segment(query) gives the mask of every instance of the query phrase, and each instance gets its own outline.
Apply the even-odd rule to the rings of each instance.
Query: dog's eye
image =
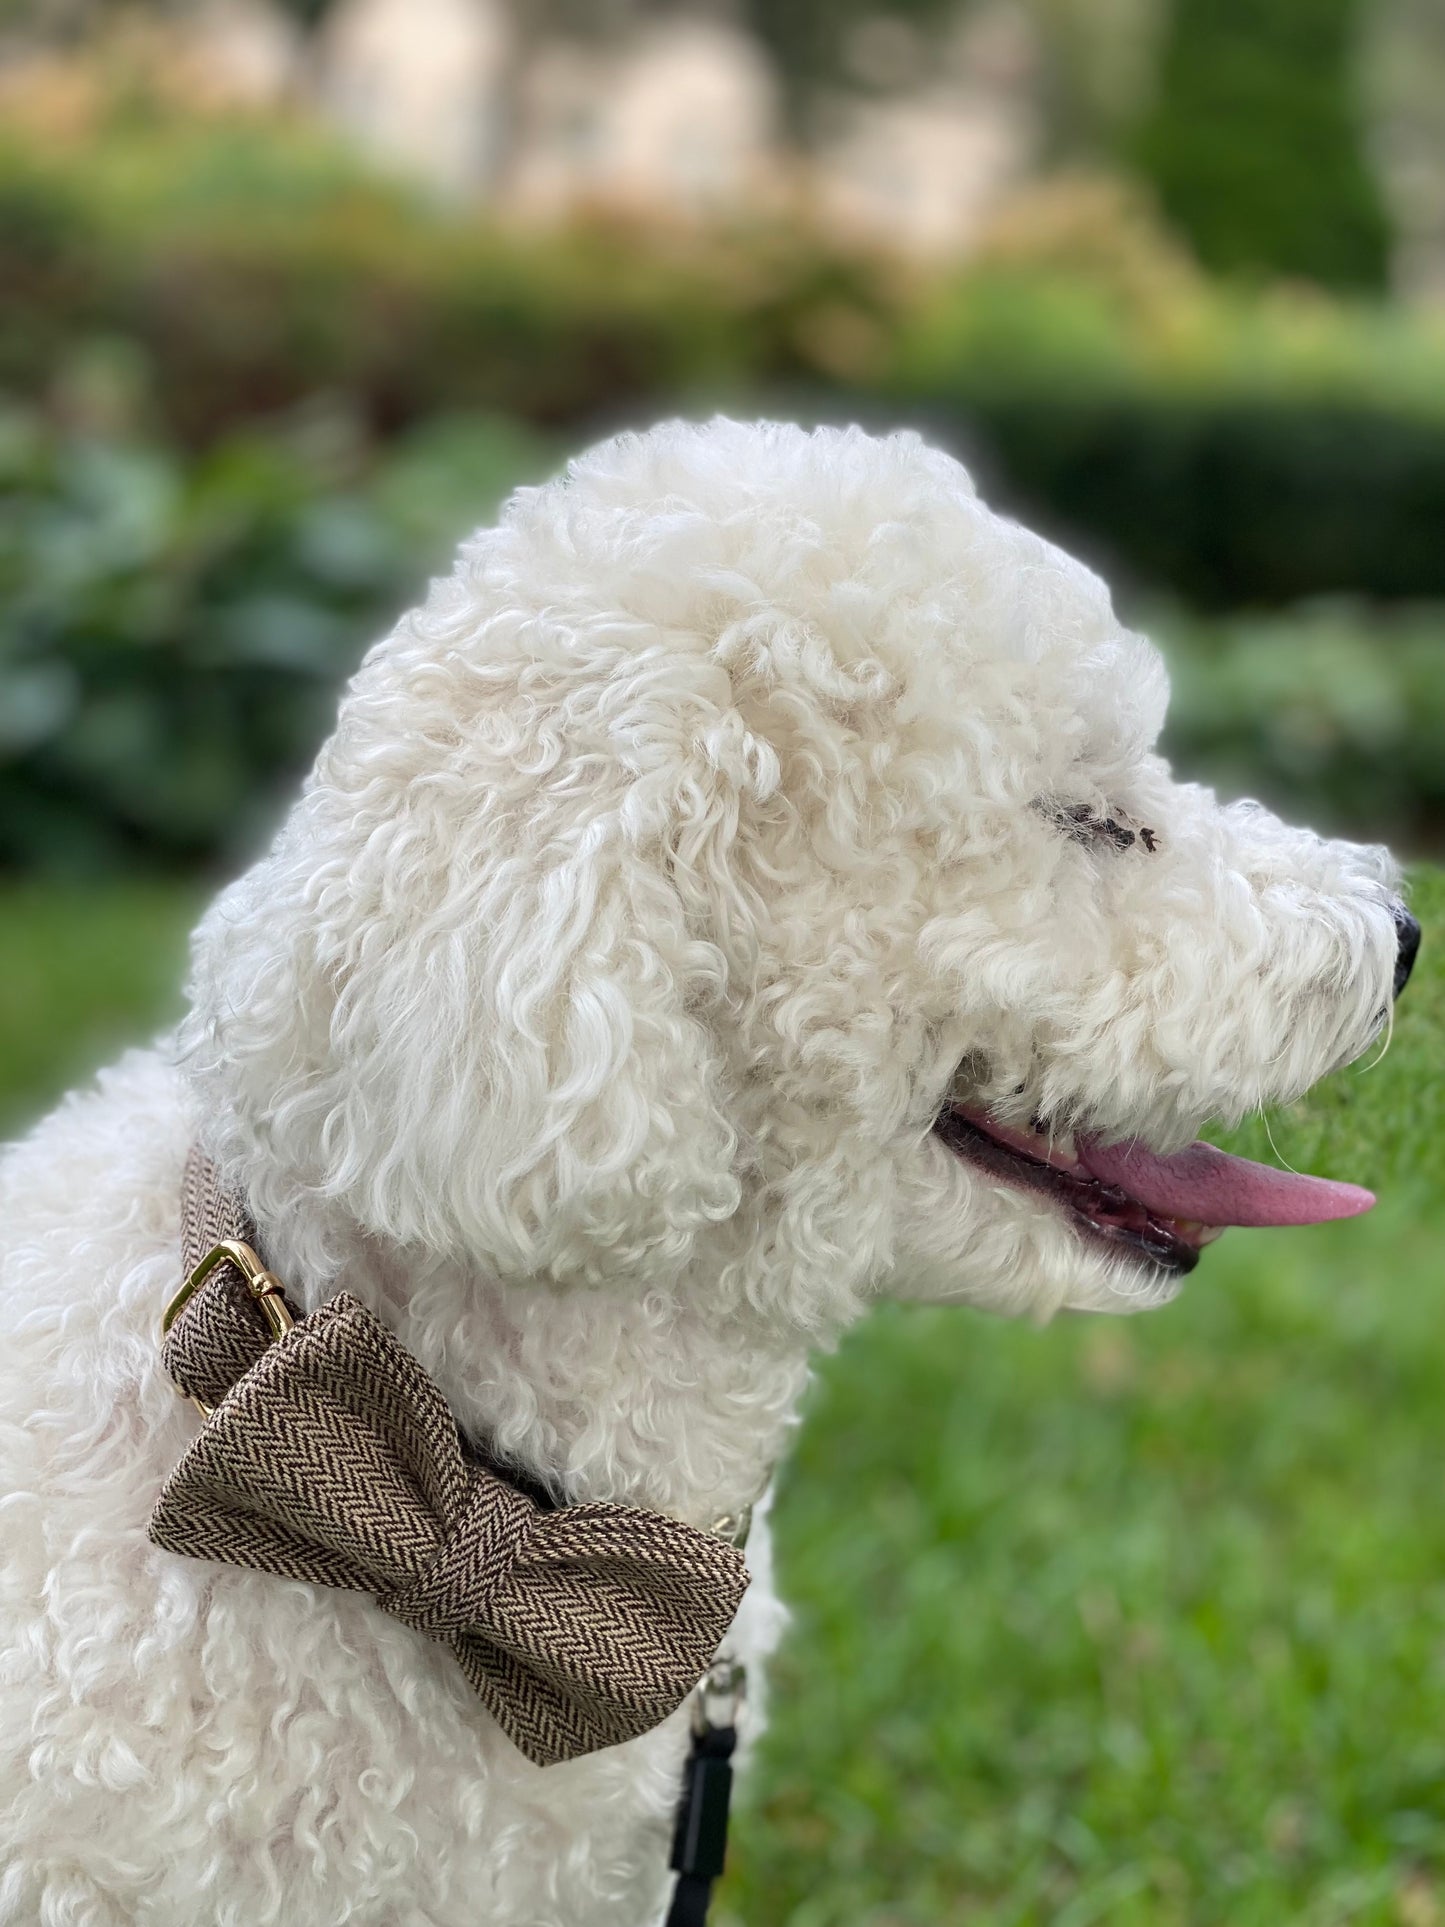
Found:
[[[1039,806],[1062,832],[1075,841],[1089,845],[1105,845],[1121,850],[1137,846],[1152,855],[1159,846],[1159,838],[1152,828],[1133,825],[1122,810],[1115,809],[1102,813],[1087,805],[1072,805],[1047,800]]]

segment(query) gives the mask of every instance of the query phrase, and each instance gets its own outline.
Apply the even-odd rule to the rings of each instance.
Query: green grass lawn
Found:
[[[43,1110],[72,1083],[84,1078],[126,1045],[145,1042],[154,1030],[179,1016],[188,932],[205,898],[197,886],[128,882],[70,886],[9,882],[0,888],[0,1136],[10,1135]]]
[[[1384,1061],[1346,1071],[1273,1126],[1279,1151],[1294,1164],[1370,1183],[1382,1202],[1364,1221],[1298,1232],[1229,1233],[1170,1310],[1133,1321],[1063,1319],[1043,1332],[955,1311],[880,1312],[823,1364],[777,1510],[782,1587],[797,1617],[773,1676],[773,1725],[741,1804],[719,1927],[1093,1927],[1326,1927],[1345,1922],[1445,1927],[1445,1413],[1445,872],[1425,872],[1416,887],[1426,946]],[[119,888],[83,895],[14,888],[0,897],[0,1106],[11,1124],[126,1034],[139,1038],[172,1012],[193,891]],[[1231,1141],[1254,1155],[1271,1155],[1257,1126]]]

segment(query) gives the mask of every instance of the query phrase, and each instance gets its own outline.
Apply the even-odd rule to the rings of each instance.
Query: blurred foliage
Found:
[[[97,105],[98,122],[77,135],[0,149],[0,383],[32,393],[51,384],[74,346],[98,332],[132,339],[164,377],[157,390],[166,425],[186,440],[203,440],[260,412],[288,406],[324,387],[347,395],[372,426],[385,431],[444,407],[505,408],[537,423],[570,422],[693,388],[848,372],[869,350],[896,295],[877,267],[785,227],[730,233],[644,232],[619,219],[540,235],[464,216],[366,172],[307,127],[169,118],[150,110],[135,122]]]
[[[1284,604],[1321,593],[1357,593],[1387,600],[1445,596],[1445,434],[1438,425],[1363,407],[1282,401],[1211,403],[1188,398],[983,393],[956,405],[928,404],[921,417],[938,438],[965,455],[989,498],[1081,553],[1119,586],[1165,586],[1205,608]]]
[[[329,726],[338,682],[512,483],[537,478],[577,441],[617,422],[744,397],[749,411],[918,423],[973,464],[987,493],[1104,566],[1132,606],[1180,592],[1197,607],[1282,606],[1329,591],[1396,599],[1398,618],[1325,610],[1278,622],[1168,623],[1187,695],[1174,723],[1181,762],[1337,828],[1434,839],[1445,820],[1440,683],[1445,621],[1410,606],[1445,594],[1445,320],[1291,289],[1223,292],[1116,184],[1060,179],[1021,197],[997,219],[965,269],[927,275],[879,258],[836,254],[781,227],[661,237],[602,225],[531,238],[455,216],[367,176],[306,128],[194,123],[112,108],[81,131],[0,152],[0,385],[34,398],[0,415],[0,864],[92,872],[129,859],[181,865],[248,849]]]
[[[1164,208],[1212,269],[1298,275],[1333,287],[1382,289],[1388,271],[1389,233],[1383,202],[1363,152],[1361,103],[1355,98],[1359,0],[1172,0],[1153,106],[1135,145],[1135,158],[1158,188]]]
[[[1418,844],[1445,833],[1445,609],[1428,606],[1373,613],[1348,603],[1321,603],[1280,616],[1207,620],[1164,609],[1146,626],[1164,651],[1172,672],[1173,698],[1164,744],[1180,775],[1205,777],[1225,796],[1253,795],[1324,832]]]
[[[1116,176],[1058,174],[1017,191],[986,226],[966,263],[920,282],[897,307],[897,323],[884,344],[888,357],[922,386],[941,387],[965,378],[980,387],[1191,396],[1212,401],[1276,399],[1357,404],[1445,420],[1445,321],[1427,309],[1335,296],[1296,282],[1250,288],[1212,280],[1180,240],[1164,229],[1146,192]]]
[[[1359,81],[1372,131],[1371,141],[1398,230],[1394,264],[1395,285],[1404,292],[1437,295],[1441,288],[1441,266],[1445,259],[1445,118],[1439,105],[1445,92],[1445,9],[1438,0],[1372,0],[1363,17],[1364,31]]]
[[[872,0],[764,0],[743,0],[743,18],[766,50],[782,80],[786,100],[795,117],[805,121],[816,98],[836,89],[916,83],[922,67],[938,58],[940,39],[966,10],[955,0],[892,0],[882,7]]]
[[[444,410],[504,412],[575,438],[684,405],[918,420],[974,460],[999,500],[1052,528],[1123,578],[1223,607],[1344,589],[1384,597],[1445,597],[1445,316],[1335,300],[1298,286],[1248,293],[1212,284],[1129,193],[1108,182],[1062,179],[1032,191],[1001,215],[965,268],[933,273],[835,249],[785,226],[662,234],[601,223],[538,236],[454,215],[366,177],[309,132],[227,123],[205,129],[152,117],[0,153],[0,387],[41,397],[63,418],[86,415],[75,374],[125,344],[154,431],[198,447],[323,394],[338,398],[368,436],[386,436]]]
[[[447,567],[455,538],[489,513],[512,483],[543,476],[553,457],[536,435],[511,424],[448,422],[404,436],[381,464],[367,462],[347,421],[318,413],[271,434],[235,433],[193,459],[155,441],[56,430],[17,410],[0,421],[0,865],[89,872],[121,861],[186,862],[247,850],[273,814],[275,794],[308,764],[333,718],[338,685],[364,649],[422,589],[428,571]]]
[[[1246,292],[1212,284],[1181,249],[1162,237],[1142,199],[1113,183],[1080,179],[1043,185],[1002,214],[969,266],[919,289],[893,330],[881,393],[891,408],[901,403],[968,456],[993,494],[1088,554],[1118,580],[1166,587],[1200,604],[1286,603],[1318,592],[1351,591],[1388,599],[1445,595],[1445,314],[1331,299],[1301,286]]]
[[[895,95],[956,84],[987,88],[992,77],[988,57],[979,64],[977,34],[1004,33],[1031,65],[1046,151],[1053,158],[1090,156],[1111,150],[1148,91],[1163,0],[857,0],[855,0],[743,0],[743,19],[767,51],[782,81],[785,105],[803,134],[825,132],[843,100],[850,94]]]
[[[317,407],[267,431],[239,431],[194,454],[134,433],[65,427],[16,409],[0,422],[0,866],[91,874],[123,862],[171,865],[235,859],[252,848],[330,727],[338,688],[364,650],[449,562],[457,538],[488,517],[513,483],[542,479],[560,452],[535,432],[503,419],[445,417],[412,429],[377,453],[345,415]],[[1425,608],[1374,616],[1348,606],[1322,606],[1285,618],[1208,622],[1166,610],[1155,622],[1180,688],[1170,745],[1185,770],[1264,797],[1325,827],[1429,841],[1445,826],[1445,610]]]

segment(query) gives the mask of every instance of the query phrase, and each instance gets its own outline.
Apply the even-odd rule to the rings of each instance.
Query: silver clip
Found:
[[[719,1653],[696,1689],[693,1702],[692,1725],[696,1733],[736,1726],[746,1700],[746,1668],[742,1661],[729,1654]]]

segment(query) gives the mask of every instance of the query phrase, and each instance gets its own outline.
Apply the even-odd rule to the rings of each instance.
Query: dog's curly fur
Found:
[[[1378,1030],[1395,958],[1390,860],[1174,782],[1152,746],[1167,701],[1164,670],[1087,569],[982,506],[961,468],[914,437],[716,422],[609,441],[546,488],[522,491],[361,667],[311,779],[270,853],[217,901],[195,935],[191,1010],[178,1044],[129,1057],[8,1153],[0,1177],[3,1561],[0,1565],[0,1921],[28,1926],[629,1927],[657,1918],[686,1721],[573,1765],[533,1769],[487,1723],[447,1656],[359,1598],[169,1557],[146,1541],[149,1507],[197,1422],[159,1373],[155,1320],[176,1282],[179,1171],[198,1133],[249,1197],[273,1265],[309,1306],[344,1285],[374,1307],[442,1385],[460,1420],[568,1497],[637,1500],[703,1522],[750,1499],[786,1444],[809,1356],[884,1292],[1040,1314],[1161,1303],[1172,1281],[1079,1237],[1053,1203],[983,1177],[929,1129],[956,1080],[1006,1121],[1043,1117],[1174,1148],[1201,1124],[1299,1093]],[[754,1670],[778,1633],[763,1524],[748,1549],[756,1579],[734,1637]]]

